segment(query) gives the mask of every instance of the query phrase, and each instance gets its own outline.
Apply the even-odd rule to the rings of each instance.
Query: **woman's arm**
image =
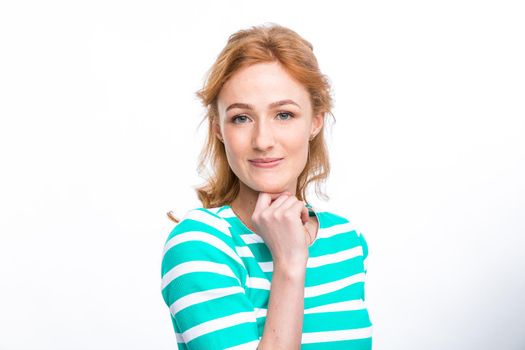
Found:
[[[189,350],[223,350],[231,347],[250,348],[254,350],[260,339],[253,304],[246,294],[243,286],[246,276],[244,264],[236,252],[234,243],[222,220],[209,211],[196,209],[189,212],[172,231],[166,243],[162,261],[162,295],[169,309],[177,341],[180,347]]]
[[[297,268],[284,264],[274,264],[274,268],[271,286],[269,303],[264,331],[258,347],[259,350],[274,349],[299,349],[301,345],[302,328],[304,312],[304,292],[305,268],[299,265]]]
[[[272,202],[268,194],[260,193],[252,218],[252,221],[270,250],[272,255],[274,269],[271,284],[270,295],[264,331],[258,347],[259,350],[276,349],[299,349],[301,346],[302,330],[304,314],[304,290],[306,267],[308,256],[308,234],[304,225],[308,222],[308,213],[303,203],[288,193],[283,194]]]

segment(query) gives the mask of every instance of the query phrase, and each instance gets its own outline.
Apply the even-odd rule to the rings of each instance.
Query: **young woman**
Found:
[[[277,25],[264,25],[240,31],[232,35],[211,69],[205,85],[198,95],[206,107],[209,130],[207,142],[201,155],[200,170],[210,161],[214,172],[206,184],[196,190],[203,206],[189,211],[171,232],[166,243],[162,263],[162,295],[170,310],[179,349],[371,349],[372,327],[364,301],[364,284],[368,251],[366,241],[347,219],[334,213],[317,210],[306,201],[306,188],[311,183],[316,183],[316,191],[329,172],[328,156],[323,131],[325,115],[330,114],[332,102],[328,80],[320,71],[310,43],[288,28]]]

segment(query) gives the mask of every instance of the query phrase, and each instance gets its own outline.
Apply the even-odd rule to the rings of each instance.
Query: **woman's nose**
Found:
[[[263,123],[258,123],[254,129],[254,133],[252,139],[252,144],[253,148],[260,150],[265,150],[274,146],[275,140],[274,133],[271,126],[266,122],[261,122]]]

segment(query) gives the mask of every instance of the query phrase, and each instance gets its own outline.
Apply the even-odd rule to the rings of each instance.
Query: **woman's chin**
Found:
[[[290,190],[290,185],[278,180],[281,179],[272,179],[269,181],[251,181],[247,183],[248,187],[257,192],[263,192],[271,194],[272,198],[278,196],[282,193],[286,191],[295,192]]]
[[[289,191],[286,187],[282,186],[258,186],[257,189],[258,192],[263,192],[268,193],[271,195],[272,199],[277,197],[281,194],[286,191]]]

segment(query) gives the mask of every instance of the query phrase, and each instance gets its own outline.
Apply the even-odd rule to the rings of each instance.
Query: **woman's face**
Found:
[[[255,64],[237,71],[223,86],[218,97],[219,122],[214,125],[215,134],[223,140],[229,165],[241,182],[253,190],[259,192],[279,193],[287,190],[295,194],[298,177],[305,167],[308,155],[309,139],[320,131],[323,124],[322,113],[313,117],[309,92],[297,81],[277,62]]]

